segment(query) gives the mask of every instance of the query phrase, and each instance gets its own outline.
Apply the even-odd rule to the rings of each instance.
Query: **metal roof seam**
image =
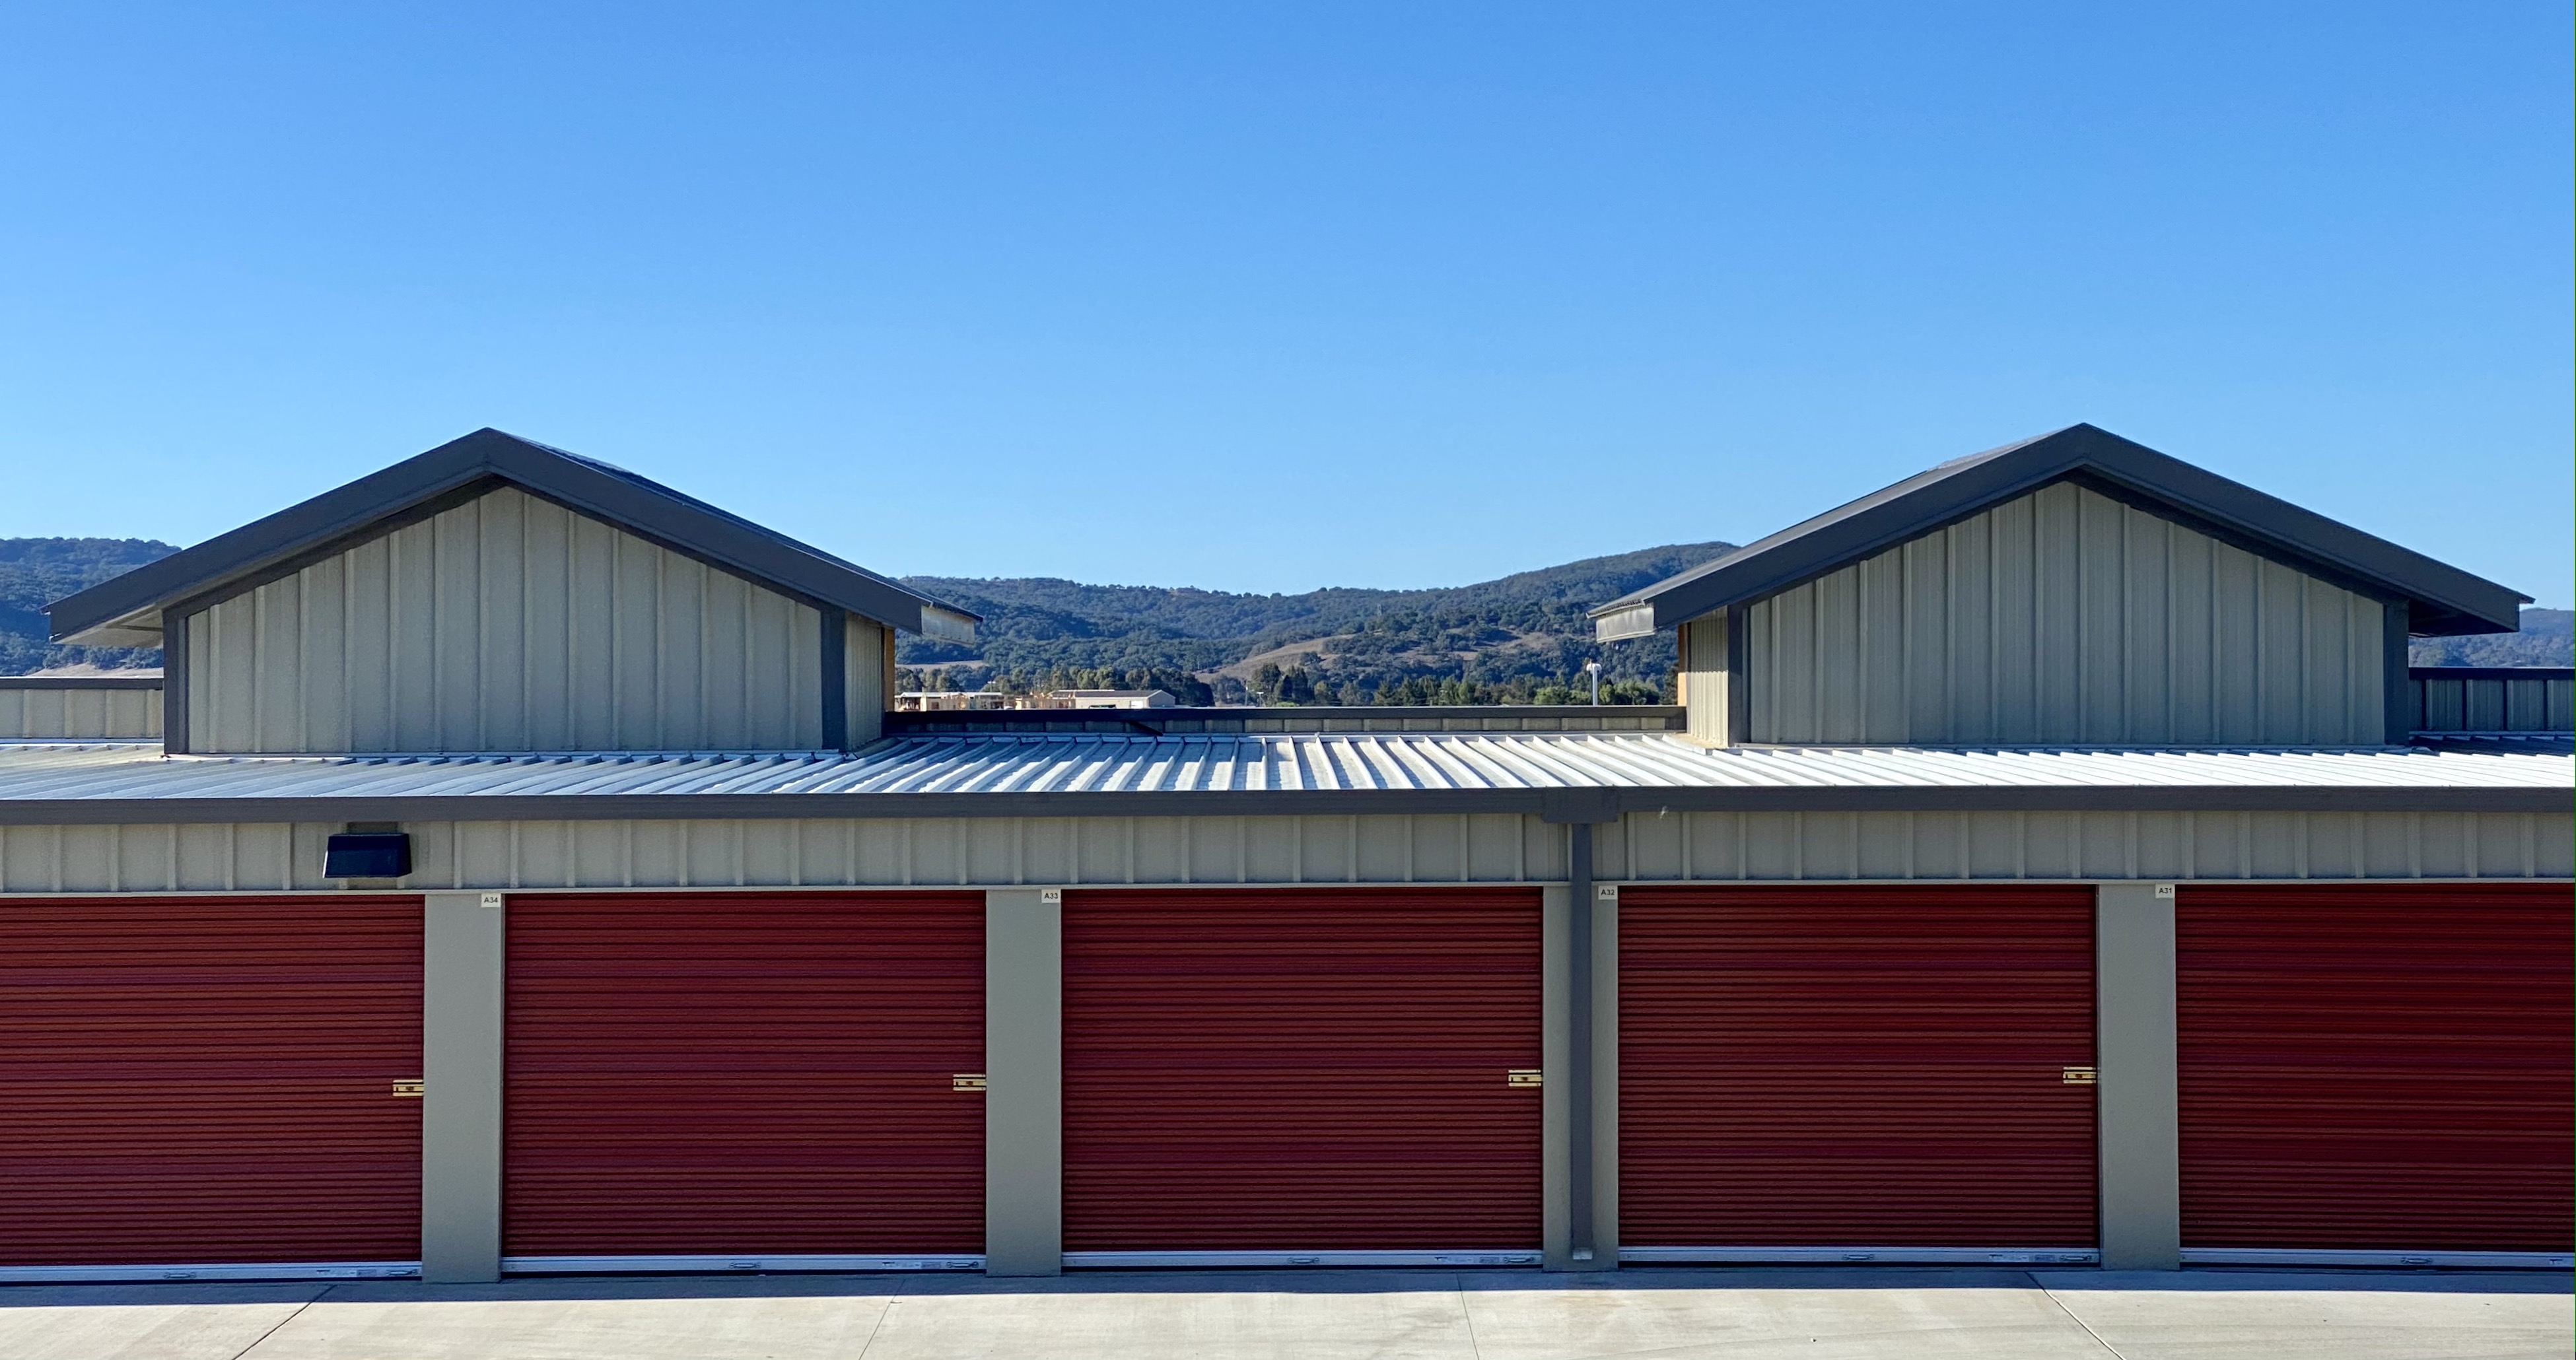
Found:
[[[1415,746],[1408,734],[1393,734],[1393,740],[1387,743],[1336,741],[1331,744],[1337,757],[1347,759],[1366,779],[1366,787],[1377,789],[1419,789],[1445,786],[1446,780],[1435,785],[1409,762],[1395,757],[1399,752],[1429,758],[1429,751]]]
[[[1660,734],[1409,733],[1220,735],[1102,740],[1056,737],[941,736],[900,741],[864,755],[583,753],[556,757],[503,754],[164,758],[146,744],[0,747],[0,798],[11,801],[283,798],[376,799],[710,795],[1033,793],[1477,793],[1569,788],[1764,789],[1897,788],[2089,789],[2292,788],[2353,790],[2568,788],[2575,764],[2566,743],[2466,751],[2407,748],[2341,750],[2076,748],[1742,748],[1710,752]]]
[[[1492,786],[1490,777],[1480,774],[1476,761],[1485,743],[1472,739],[1458,742],[1438,744],[1426,752],[1426,757],[1434,761],[1446,787],[1464,789]]]
[[[1064,743],[1068,751],[1067,764],[1071,777],[1062,787],[1067,792],[1098,792],[1104,773],[1113,767],[1101,758],[1099,752],[1106,739],[1086,734],[1070,738]]]
[[[1510,768],[1495,757],[1492,741],[1481,740],[1459,743],[1457,755],[1461,764],[1468,772],[1480,775],[1480,787],[1521,787],[1526,785],[1514,777]]]
[[[1496,742],[1497,749],[1527,768],[1521,776],[1521,786],[1533,788],[1562,786],[1564,775],[1580,772],[1571,770],[1564,761],[1548,758],[1550,754],[1525,734],[1507,734]]]

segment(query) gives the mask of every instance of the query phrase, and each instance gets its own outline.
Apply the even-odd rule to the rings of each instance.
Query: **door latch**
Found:
[[[1514,1069],[1506,1071],[1506,1086],[1515,1089],[1536,1089],[1542,1086],[1542,1071],[1538,1069]]]
[[[2097,1084],[2098,1072],[2094,1066],[2066,1066],[2061,1069],[2061,1080],[2063,1084],[2092,1086]]]
[[[952,1090],[962,1092],[980,1092],[988,1089],[987,1076],[981,1073],[960,1073],[952,1076]]]

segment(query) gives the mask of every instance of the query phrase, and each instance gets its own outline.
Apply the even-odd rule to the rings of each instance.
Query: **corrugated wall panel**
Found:
[[[1535,890],[1385,890],[1302,893],[1072,893],[1064,902],[1064,1235],[1067,1251],[1536,1249],[1541,1230],[1541,1091],[1507,1086],[1507,1072],[1540,1067],[1540,896]]]
[[[723,1254],[951,1255],[983,1250],[983,1097],[951,1089],[955,1075],[983,1071],[982,894],[861,893],[780,895],[531,895],[509,902],[504,1251],[510,1256]]]
[[[0,902],[0,1198],[0,1266],[401,1262],[420,1256],[420,1100],[395,1096],[394,1083],[421,1078],[422,916],[418,897],[74,899]]]
[[[885,712],[892,706],[886,688],[884,659],[887,631],[872,621],[850,616],[847,620],[843,660],[849,743],[852,749],[883,737]]]
[[[413,823],[416,889],[827,886],[907,887],[1183,883],[1230,884],[1356,883],[1364,869],[1420,884],[1559,882],[1566,876],[1564,830],[1529,816],[1462,816],[523,822]],[[1605,881],[1692,882],[2087,879],[2566,879],[2576,874],[2576,817],[2565,814],[2279,813],[1888,813],[1635,813],[1599,830],[1597,874]],[[263,891],[336,888],[320,876],[324,842],[337,823],[0,827],[0,893]]]
[[[1683,625],[1680,670],[1687,701],[1686,734],[1690,740],[1712,747],[1728,744],[1728,611],[1719,610]]]
[[[0,739],[48,739],[154,740],[161,736],[162,696],[160,690],[69,686],[38,688],[9,686],[0,688]]]
[[[2576,901],[2567,885],[2224,886],[2184,885],[2177,903],[2183,1238],[2185,1248],[2569,1252],[2576,1213],[2576,989],[2570,971]]]
[[[1748,606],[1750,738],[1757,742],[1849,744],[2380,744],[2384,739],[2382,605],[2071,483],[2059,483]]]
[[[2415,730],[2431,732],[2563,732],[2576,728],[2576,681],[2559,672],[2541,672],[2528,676],[2487,674],[2472,676],[2445,675],[2428,668],[2415,670],[2411,676]]]
[[[210,752],[353,752],[430,750],[813,749],[821,740],[821,636],[817,610],[548,502],[505,487],[203,610],[189,627],[191,749]]]
[[[1622,1244],[1639,1247],[1970,1247],[2086,1249],[2097,1241],[2094,1088],[2063,1081],[2064,1068],[2093,1065],[2093,891],[2083,887],[1762,889],[1632,888],[1620,893],[1620,1207]]]

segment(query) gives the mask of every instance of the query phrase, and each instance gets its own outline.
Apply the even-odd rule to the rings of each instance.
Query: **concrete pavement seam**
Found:
[[[1481,1360],[1481,1347],[1476,1336],[1471,1309],[1464,1287],[1463,1272],[1453,1273],[1453,1291],[1458,1299],[1461,1310],[1462,1321],[1469,1339],[1471,1360]]]
[[[864,1360],[893,1308],[907,1290],[914,1286],[915,1280],[910,1276],[899,1276],[892,1280],[893,1287],[886,1291],[884,1301],[867,1337],[863,1341],[859,1351],[854,1354],[853,1360]]]
[[[292,1322],[315,1303],[324,1298],[339,1286],[329,1283],[285,1317],[281,1319],[233,1357],[232,1360],[243,1360],[285,1326]]]
[[[2118,1360],[2128,1360],[2124,1355],[2063,1303],[2049,1286],[2039,1281],[2034,1273],[2024,1272],[2026,1277],[2037,1290],[2099,1345],[2104,1351]]]

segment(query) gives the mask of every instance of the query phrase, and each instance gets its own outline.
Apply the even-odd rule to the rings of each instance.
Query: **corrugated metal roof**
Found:
[[[1163,794],[1348,793],[1590,790],[2039,789],[2569,789],[2576,764],[2566,748],[2499,743],[2497,749],[2317,750],[1963,749],[1798,747],[1709,750],[1655,733],[1174,734],[1001,734],[922,736],[888,741],[862,753],[595,753],[310,757],[161,756],[158,746],[114,743],[0,744],[0,803],[62,800],[887,796],[944,796]]]

